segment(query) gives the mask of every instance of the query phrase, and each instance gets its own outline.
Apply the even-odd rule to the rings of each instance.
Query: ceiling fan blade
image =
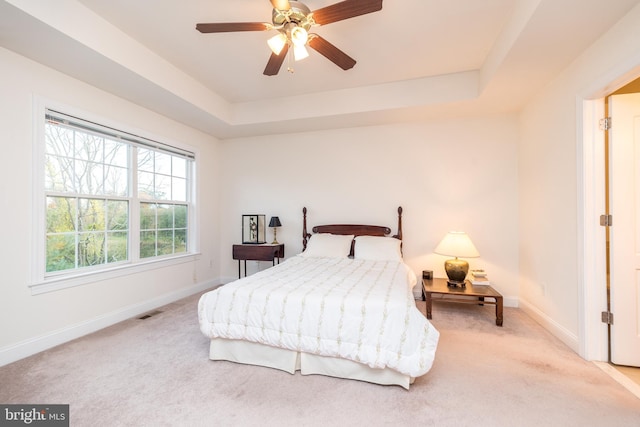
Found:
[[[344,70],[351,69],[356,63],[356,61],[338,48],[321,37],[316,35],[309,40],[308,45]]]
[[[195,28],[202,33],[236,32],[243,31],[264,31],[270,29],[269,25],[265,23],[255,22],[242,22],[238,23],[198,23]]]
[[[285,45],[279,55],[272,53],[266,66],[263,74],[269,76],[277,75],[288,52],[288,45]]]
[[[290,8],[289,0],[271,0],[271,3],[275,9],[283,11],[284,10],[289,10]]]
[[[313,18],[316,23],[320,25],[325,25],[334,22],[378,11],[382,9],[382,0],[347,0],[313,11]]]

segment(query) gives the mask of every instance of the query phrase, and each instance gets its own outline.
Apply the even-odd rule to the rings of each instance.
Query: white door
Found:
[[[612,123],[610,134],[610,211],[613,221],[610,230],[610,271],[611,311],[613,315],[613,324],[611,328],[611,362],[621,365],[640,366],[640,93],[614,95],[609,98],[610,112]]]

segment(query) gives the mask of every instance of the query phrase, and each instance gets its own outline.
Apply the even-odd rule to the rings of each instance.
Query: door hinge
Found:
[[[603,323],[610,325],[613,325],[613,313],[606,311],[605,311],[601,313],[602,324]]]
[[[606,214],[600,216],[600,225],[603,226],[612,226],[612,215],[608,214]]]
[[[607,117],[599,120],[599,126],[600,130],[606,131],[610,129],[611,129],[611,117]]]

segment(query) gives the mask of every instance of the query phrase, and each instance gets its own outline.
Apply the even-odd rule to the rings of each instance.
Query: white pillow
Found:
[[[310,240],[308,241],[306,249],[301,255],[305,257],[321,257],[346,258],[349,256],[354,235],[336,235],[328,233],[319,233],[311,236]]]
[[[379,261],[402,261],[401,242],[399,239],[391,237],[373,236],[359,236],[355,238],[354,257],[355,259],[359,259]]]

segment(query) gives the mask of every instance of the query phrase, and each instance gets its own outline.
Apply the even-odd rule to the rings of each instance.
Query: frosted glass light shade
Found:
[[[287,39],[285,35],[281,33],[280,33],[267,40],[268,45],[274,54],[279,55],[282,50],[287,42]]]
[[[304,28],[300,27],[296,27],[291,30],[291,39],[292,43],[296,46],[305,46],[308,40],[308,34],[306,30]]]
[[[294,45],[294,57],[295,61],[298,61],[302,59],[306,58],[310,55],[309,54],[307,50],[304,46],[305,45]]]

